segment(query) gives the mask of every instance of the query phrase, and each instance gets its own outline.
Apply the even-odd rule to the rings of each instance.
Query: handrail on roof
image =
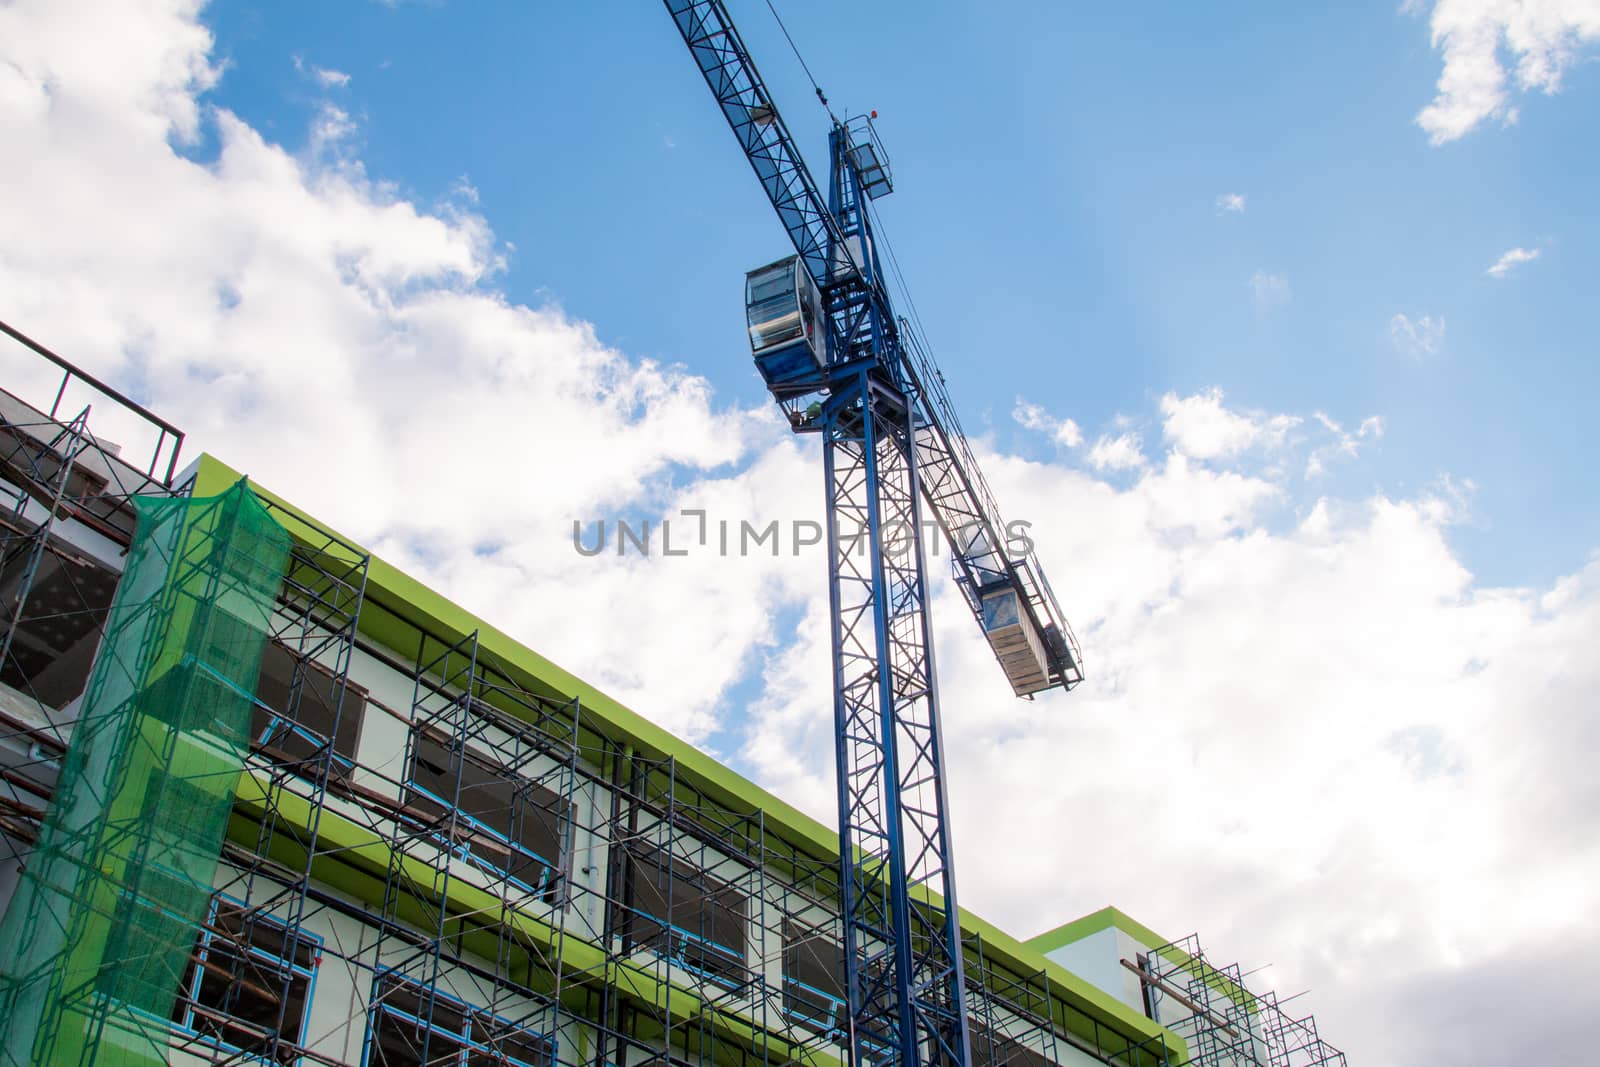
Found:
[[[175,426],[155,414],[114,388],[82,370],[66,359],[0,319],[0,331],[65,371],[48,415],[57,420],[61,403],[68,385],[75,377],[160,430],[146,474],[150,477],[156,477],[156,470],[169,436],[173,441],[165,472],[161,478],[163,486],[171,487],[185,434]]]

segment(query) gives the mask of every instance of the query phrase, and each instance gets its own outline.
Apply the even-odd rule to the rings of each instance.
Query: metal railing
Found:
[[[114,388],[82,370],[66,359],[0,319],[0,331],[62,370],[63,374],[48,413],[51,419],[59,421],[59,412],[69,385],[76,380],[135,415],[155,430],[157,435],[145,473],[155,479],[164,454],[166,458],[165,470],[159,476],[163,486],[171,487],[185,435],[182,431]]]

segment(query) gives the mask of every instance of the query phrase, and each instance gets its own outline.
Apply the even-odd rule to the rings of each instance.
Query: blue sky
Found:
[[[1590,296],[1600,265],[1600,218],[1592,199],[1599,163],[1600,70],[1577,63],[1557,95],[1528,94],[1514,126],[1489,120],[1463,139],[1435,148],[1414,121],[1439,76],[1426,18],[1382,4],[1138,8],[1015,3],[918,9],[817,2],[784,11],[807,60],[839,109],[877,108],[900,182],[882,217],[969,426],[1026,449],[1008,415],[1020,395],[1094,432],[1167,392],[1220,386],[1237,407],[1383,419],[1383,441],[1359,471],[1340,471],[1308,491],[1415,490],[1447,475],[1474,484],[1470,518],[1451,533],[1466,566],[1492,584],[1549,582],[1600,543],[1600,505],[1588,486],[1596,453],[1584,414],[1600,383],[1600,307]],[[225,76],[214,98],[269,133],[294,140],[324,96],[304,66],[350,74],[333,98],[360,122],[360,156],[371,173],[425,204],[449,199],[464,178],[509,251],[503,289],[513,300],[552,300],[631,353],[684,364],[733,402],[759,403],[762,389],[745,356],[736,295],[743,270],[784,250],[784,237],[664,15],[652,5],[257,4],[226,0],[207,9],[221,55],[243,76]],[[815,167],[825,166],[825,118],[763,4],[734,14]],[[1411,355],[1391,336],[1394,315],[1445,323],[1435,351]],[[1285,280],[1288,298],[1262,309],[1249,288],[1257,274]],[[1485,273],[1505,251],[1537,248],[1540,258],[1499,279]],[[1243,195],[1243,212],[1218,210],[1218,196]]]
[[[1111,902],[1170,935],[1198,929],[1220,958],[1274,964],[1262,980],[1314,1007],[1325,1034],[1361,1064],[1504,1064],[1537,1047],[1576,1063],[1588,1055],[1600,946],[1600,799],[1591,764],[1600,743],[1600,522],[1588,410],[1595,392],[1600,0],[1436,0],[1393,5],[903,5],[784,0],[778,7],[838,109],[877,109],[900,185],[882,219],[1004,513],[1028,520],[1053,586],[1084,642],[1089,678],[1072,693],[1015,702],[949,581],[934,578],[934,617],[962,903],[1024,937]],[[16,0],[0,6],[0,143],[27,166],[0,168],[0,316],[145,402],[230,464],[818,818],[833,819],[824,565],[820,556],[578,557],[569,541],[573,518],[668,516],[692,506],[733,523],[820,517],[817,443],[787,433],[749,364],[740,308],[743,271],[785,253],[785,239],[661,5]],[[815,166],[826,124],[762,1],[732,0],[735,17]],[[50,400],[37,367],[0,345],[5,388]]]

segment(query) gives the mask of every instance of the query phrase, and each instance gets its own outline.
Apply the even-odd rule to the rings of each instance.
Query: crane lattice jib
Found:
[[[910,324],[902,319],[899,340],[905,356],[906,377],[919,400],[924,423],[917,436],[923,495],[951,549],[957,581],[976,616],[982,621],[981,590],[1005,584],[1014,586],[1040,632],[1059,636],[1059,642],[1050,652],[1050,682],[1070,689],[1082,680],[1082,660],[1078,642],[1032,552],[1025,539],[1002,521],[1000,510],[972,452],[944,384],[943,375],[919,342]]]
[[[814,280],[821,286],[830,280],[829,250],[843,243],[839,229],[728,14],[720,0],[667,0],[667,7],[756,174]]]

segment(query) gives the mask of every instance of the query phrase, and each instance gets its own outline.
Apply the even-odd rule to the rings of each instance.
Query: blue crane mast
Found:
[[[666,6],[793,244],[796,253],[747,274],[747,316],[755,364],[795,432],[821,434],[824,452],[841,869],[841,903],[850,1064],[968,1067],[970,1051],[955,874],[948,823],[938,699],[929,616],[924,515],[932,518],[950,547],[955,579],[1018,696],[1075,685],[1082,677],[1078,646],[1027,543],[1011,539],[974,459],[936,366],[908,323],[893,313],[867,203],[893,190],[890,168],[869,117],[832,121],[829,187],[825,200],[721,0],[665,0]]]

